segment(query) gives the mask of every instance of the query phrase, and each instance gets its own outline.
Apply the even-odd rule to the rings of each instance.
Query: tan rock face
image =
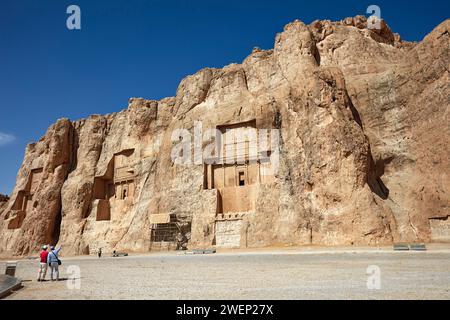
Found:
[[[2,237],[0,243],[1,251],[12,252],[16,254],[25,254],[33,250],[38,249],[40,245],[47,243],[54,243],[58,241],[60,231],[61,215],[61,189],[73,164],[72,156],[74,131],[72,123],[65,118],[50,127],[44,137],[37,143],[28,145],[23,163],[17,177],[17,183],[11,198],[1,214]]]
[[[275,40],[274,50],[255,49],[241,64],[234,64],[221,69],[204,69],[182,81],[175,97],[154,101],[131,98],[127,110],[104,116],[96,115],[80,121],[59,120],[38,143],[29,145],[11,199],[0,202],[0,252],[22,255],[37,250],[42,243],[64,243],[66,254],[89,254],[101,248],[105,251],[145,251],[181,247],[258,247],[280,245],[378,245],[401,241],[450,241],[450,178],[448,174],[450,163],[449,20],[442,23],[419,44],[403,42],[382,20],[379,29],[369,29],[365,17],[354,17],[339,22],[319,21],[306,25],[299,21],[288,24]],[[234,141],[226,132],[242,132],[252,132],[241,141]],[[203,153],[211,144],[223,153]],[[188,159],[182,164],[174,160],[174,154]],[[239,150],[243,150],[243,162],[235,160]],[[183,142],[192,142],[180,150],[180,135]],[[258,151],[252,156],[254,142]]]

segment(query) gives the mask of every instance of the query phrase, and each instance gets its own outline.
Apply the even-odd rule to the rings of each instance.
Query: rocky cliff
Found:
[[[7,205],[8,200],[9,202],[9,197],[5,195],[1,194],[0,195],[0,212],[2,211],[4,206]]]
[[[419,43],[405,42],[382,21],[379,29],[369,29],[365,17],[354,17],[339,22],[317,21],[307,26],[299,20],[289,24],[276,37],[273,50],[256,49],[240,64],[233,64],[220,69],[204,69],[182,80],[175,96],[158,101],[130,98],[128,109],[108,115],[95,115],[79,121],[58,120],[37,143],[28,145],[23,163],[17,176],[17,183],[9,200],[0,205],[0,252],[21,255],[35,251],[44,243],[64,243],[66,254],[89,254],[101,247],[104,251],[123,250],[139,252],[169,248],[171,242],[190,247],[259,247],[279,245],[378,245],[404,241],[415,242],[450,241],[450,125],[449,51],[450,45],[450,20],[446,20]],[[279,167],[268,179],[262,178],[263,162],[209,166],[195,160],[189,165],[179,165],[173,162],[174,133],[181,129],[194,136],[197,123],[201,123],[201,130],[245,126],[277,132],[279,143],[272,147],[271,154],[279,154]]]

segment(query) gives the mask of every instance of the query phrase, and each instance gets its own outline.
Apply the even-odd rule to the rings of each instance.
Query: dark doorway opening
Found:
[[[60,209],[59,211],[55,218],[52,232],[51,237],[51,243],[52,245],[56,245],[59,242],[61,225],[62,219],[62,214]]]
[[[239,178],[238,176],[239,180],[238,178],[239,184],[239,186],[245,186],[245,173],[243,172],[239,172]]]

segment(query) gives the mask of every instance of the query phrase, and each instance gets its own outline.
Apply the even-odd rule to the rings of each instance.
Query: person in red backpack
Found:
[[[37,281],[39,282],[41,281],[45,281],[45,279],[47,271],[47,263],[48,253],[47,248],[49,248],[45,245],[44,245],[40,254],[40,263],[38,277]]]

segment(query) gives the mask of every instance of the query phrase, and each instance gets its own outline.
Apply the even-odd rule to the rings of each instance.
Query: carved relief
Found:
[[[12,212],[11,212],[14,217],[8,224],[8,229],[17,229],[21,228],[23,222],[27,214],[33,207],[34,194],[38,188],[40,182],[42,178],[43,168],[38,168],[31,171],[26,185],[24,189],[19,191],[17,196],[12,207]]]
[[[255,187],[259,184],[269,183],[274,180],[273,174],[269,174],[270,164],[270,160],[260,157],[261,153],[267,154],[268,158],[270,155],[270,145],[266,142],[260,141],[260,133],[256,128],[256,120],[248,122],[217,127],[222,136],[216,138],[220,140],[220,152],[214,164],[210,164],[205,165],[204,176],[205,174],[204,185],[205,189],[218,189],[217,210],[217,214],[222,214],[232,212],[244,212],[253,211],[255,208],[256,191]]]
[[[214,241],[217,247],[235,248],[244,245],[242,234],[245,233],[244,223],[247,216],[256,210],[256,199],[259,185],[271,183],[275,181],[271,159],[272,151],[271,132],[267,130],[257,130],[255,120],[247,122],[217,127],[219,136],[215,139],[219,141],[220,149],[213,164],[205,164],[204,173],[204,190],[217,189],[217,201],[215,217],[215,236]],[[212,163],[211,159],[207,159],[207,163]]]
[[[97,221],[101,221],[110,220],[110,213],[115,201],[129,201],[133,202],[135,190],[135,175],[133,161],[134,149],[129,149],[116,154],[110,162],[106,172],[103,176],[94,178],[94,198],[98,200],[97,209]]]
[[[434,218],[430,219],[431,237],[432,241],[441,242],[450,242],[450,217],[445,217],[447,218]]]

